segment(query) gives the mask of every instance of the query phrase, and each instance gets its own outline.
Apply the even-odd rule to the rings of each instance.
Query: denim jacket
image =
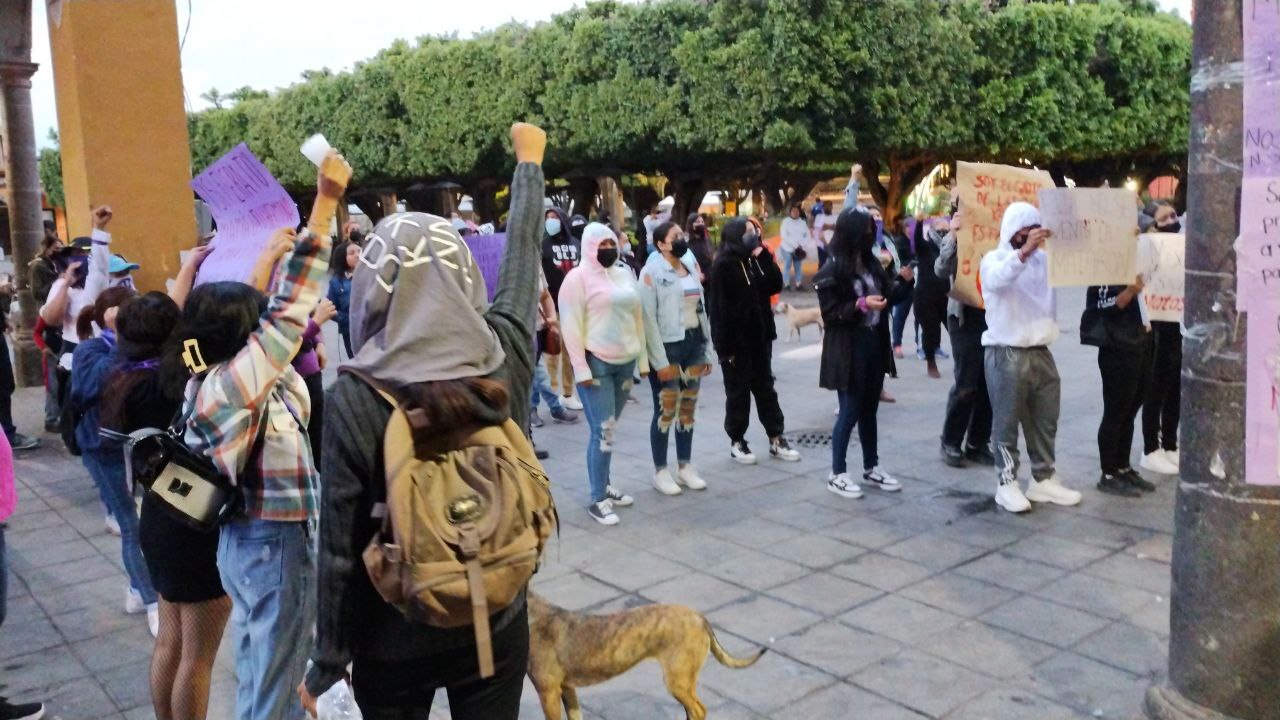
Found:
[[[650,338],[658,338],[661,342],[648,342],[649,366],[655,370],[667,367],[669,363],[664,343],[679,342],[685,338],[686,331],[683,320],[683,297],[682,278],[659,251],[650,254],[640,274],[641,293],[646,334]],[[698,308],[699,325],[705,342],[709,343],[711,337],[704,293]],[[696,282],[699,276],[699,270],[691,251],[685,253],[682,262]]]

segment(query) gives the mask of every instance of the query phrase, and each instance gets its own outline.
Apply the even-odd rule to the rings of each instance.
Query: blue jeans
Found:
[[[241,519],[223,526],[220,533],[217,560],[222,583],[233,603],[230,626],[238,684],[235,719],[240,720],[303,720],[306,716],[295,691],[302,679],[312,646],[312,630],[315,618],[314,556],[306,523]]]
[[[46,427],[56,426],[60,420],[59,385],[59,379],[56,359],[50,358],[47,363],[46,374],[46,391],[44,409],[44,421]]]
[[[541,355],[535,365],[531,393],[531,407],[535,412],[538,407],[540,398],[545,402],[551,412],[556,413],[563,409],[561,400],[559,395],[551,389],[549,375],[545,363],[545,355]]]
[[[587,449],[587,468],[592,502],[597,503],[605,499],[610,476],[610,467],[616,422],[626,404],[632,385],[636,362],[632,361],[620,364],[606,363],[588,352],[587,360],[594,382],[590,384],[579,384],[578,389],[590,432],[590,437]]]
[[[651,447],[656,471],[667,467],[669,432],[674,424],[676,438],[677,462],[681,467],[691,462],[694,420],[702,370],[706,363],[706,342],[700,328],[688,329],[683,340],[664,344],[668,361],[681,369],[680,375],[666,382],[660,381],[654,368],[649,375],[653,399],[654,411],[650,429]]]
[[[157,602],[157,596],[152,584],[140,547],[138,515],[131,488],[127,486],[125,465],[122,450],[118,448],[104,447],[94,450],[84,449],[81,460],[89,472],[109,513],[114,517],[120,526],[122,560],[132,588],[139,593],[144,603],[149,604]]]
[[[793,253],[780,248],[779,253],[783,259],[782,269],[784,284],[784,288],[792,286],[792,277],[794,272],[794,281],[797,285],[802,283],[804,278],[802,266],[803,260],[795,257]]]
[[[853,430],[857,427],[863,458],[863,468],[868,471],[878,465],[878,439],[877,412],[884,381],[884,352],[876,329],[858,328],[853,346],[852,373],[847,388],[837,392],[839,412],[832,431],[832,472],[838,475],[847,471],[846,457]]]
[[[898,347],[902,345],[902,341],[908,314],[910,313],[913,300],[909,297],[891,308],[891,319],[892,317],[891,329],[892,343],[893,347]]]

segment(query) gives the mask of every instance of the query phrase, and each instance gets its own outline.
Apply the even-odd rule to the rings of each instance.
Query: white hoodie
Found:
[[[1056,296],[1048,281],[1048,264],[1046,252],[1039,248],[1024,263],[1009,241],[1018,231],[1041,222],[1039,211],[1030,203],[1016,202],[1006,209],[1002,220],[1000,242],[997,249],[987,254],[981,261],[979,282],[986,311],[987,328],[982,337],[982,346],[1007,346],[1024,348],[1050,345],[1058,337],[1059,329],[1056,320]]]

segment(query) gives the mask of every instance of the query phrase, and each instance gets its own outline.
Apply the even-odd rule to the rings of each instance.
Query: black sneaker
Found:
[[[1138,487],[1130,483],[1127,478],[1121,475],[1112,475],[1103,473],[1097,485],[1097,489],[1104,493],[1125,497],[1135,498],[1141,496],[1142,494]]]
[[[23,451],[37,449],[41,444],[41,440],[34,438],[15,432],[9,440],[11,447],[13,451]]]
[[[966,459],[977,464],[992,467],[995,465],[995,457],[988,447],[969,447],[964,454]]]
[[[611,484],[606,487],[606,496],[611,502],[613,506],[622,507],[629,507],[634,504],[634,499],[630,496],[623,493],[615,489]]]
[[[43,705],[38,703],[15,704],[11,703],[4,697],[0,696],[0,720],[39,720],[45,715],[45,709]]]
[[[576,423],[579,419],[579,415],[573,411],[563,407],[558,410],[551,410],[551,416],[555,422],[563,424],[569,424]]]
[[[1127,468],[1121,471],[1118,475],[1137,488],[1142,491],[1150,493],[1156,491],[1156,485],[1143,478],[1132,468]]]
[[[44,429],[47,434],[60,434],[61,429],[57,421],[52,423],[45,423]]]
[[[942,461],[948,466],[956,468],[961,468],[965,466],[965,456],[959,447],[947,445],[946,443],[942,443],[940,447],[940,453]]]
[[[772,458],[789,462],[798,462],[801,458],[799,452],[792,448],[784,437],[779,436],[771,440],[769,453]]]
[[[545,422],[541,417],[536,409],[533,409],[530,414],[529,421],[531,428],[544,428]]]
[[[541,460],[539,461],[549,458],[549,452],[546,450],[540,449],[535,446],[534,449],[536,459]]]
[[[592,518],[602,525],[617,525],[620,519],[613,509],[611,500],[607,499],[592,504],[588,506],[588,511]]]

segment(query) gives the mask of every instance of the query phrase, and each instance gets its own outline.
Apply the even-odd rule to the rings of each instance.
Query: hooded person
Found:
[[[400,213],[384,218],[371,233],[353,275],[351,325],[354,356],[347,366],[402,395],[435,427],[495,426],[509,419],[526,428],[532,377],[534,310],[539,284],[537,260],[543,231],[541,158],[545,135],[530,126],[512,130],[518,162],[513,176],[507,241],[493,303],[488,305],[485,282],[468,248],[446,219],[419,213]],[[315,652],[303,686],[303,703],[314,713],[314,700],[347,675],[349,664],[355,699],[367,716],[427,717],[436,688],[447,688],[454,718],[510,720],[517,718],[528,653],[528,625],[524,592],[490,616],[495,674],[480,679],[474,627],[440,629],[410,620],[376,592],[359,556],[381,526],[373,511],[385,496],[384,431],[393,409],[374,388],[353,374],[341,373],[330,390],[324,447],[324,486],[321,500]]]
[[[706,219],[701,213],[696,212],[689,214],[684,226],[689,236],[689,249],[696,260],[704,285],[713,262],[713,249],[711,244],[709,231]]]
[[[979,281],[986,312],[987,329],[981,338],[985,351],[985,375],[993,413],[992,445],[998,482],[995,500],[1000,507],[1015,513],[1030,509],[1030,501],[1072,506],[1081,502],[1081,494],[1062,485],[1055,473],[1055,441],[1060,409],[1060,378],[1049,347],[1058,336],[1055,294],[1048,281],[1048,258],[1042,247],[1051,232],[1041,227],[1040,212],[1027,202],[1012,203],[1003,214],[999,246],[981,259]],[[1017,483],[1019,426],[1025,436],[1032,477],[1025,495]]]
[[[1142,407],[1142,424],[1144,447],[1141,466],[1150,471],[1163,474],[1178,474],[1180,467],[1178,444],[1178,431],[1180,416],[1182,350],[1182,331],[1180,322],[1154,320],[1151,324],[1153,344],[1153,363],[1151,381]],[[1150,205],[1151,226],[1143,232],[1181,233],[1184,227],[1174,208],[1167,203],[1161,202]]]
[[[756,460],[745,439],[753,395],[756,402],[758,416],[769,438],[771,457],[796,462],[801,458],[784,437],[785,419],[777,397],[771,365],[772,343],[777,336],[769,299],[783,288],[782,274],[754,225],[741,218],[734,218],[724,225],[720,250],[708,271],[707,298],[713,345],[723,367],[726,396],[725,430],[731,442],[730,456],[741,464],[754,464]]]
[[[942,217],[926,220],[922,212],[917,218],[914,240],[918,270],[913,305],[913,310],[920,329],[920,345],[917,350],[917,356],[927,362],[927,374],[936,380],[942,376],[936,365],[936,359],[948,357],[941,347],[941,332],[947,316],[947,296],[949,289],[947,281],[936,274],[935,265],[949,233],[949,219]]]
[[[579,214],[574,214],[570,219],[570,232],[574,239],[581,243],[583,232],[587,224],[587,219],[583,216]]]
[[[633,499],[617,490],[610,484],[610,468],[617,420],[625,406],[636,371],[645,376],[649,372],[646,334],[639,284],[629,268],[621,263],[617,238],[611,229],[600,223],[591,223],[584,230],[582,263],[565,277],[561,290],[559,307],[564,350],[570,360],[590,431],[587,453],[587,468],[591,494],[590,515],[603,525],[616,525],[620,520],[612,508],[631,506]]]
[[[566,275],[581,262],[581,240],[572,234],[572,221],[565,211],[554,205],[544,206],[543,238],[541,245],[541,255],[542,267],[552,299],[558,309],[560,289]],[[580,403],[573,395],[573,371],[563,352],[547,358],[547,368],[551,378],[553,389],[557,389],[563,397],[562,404],[573,410],[581,410]]]

